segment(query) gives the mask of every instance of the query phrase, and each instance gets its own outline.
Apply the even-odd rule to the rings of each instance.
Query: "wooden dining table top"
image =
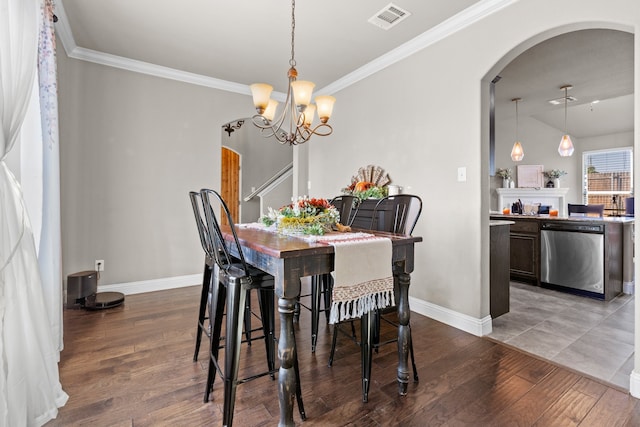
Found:
[[[333,254],[334,250],[333,245],[313,239],[308,239],[303,236],[300,237],[285,235],[269,230],[256,227],[249,227],[238,223],[235,227],[237,235],[241,245],[251,249],[265,254],[275,258],[287,258],[305,256],[312,254]],[[371,230],[365,230],[355,229],[351,231],[372,234],[378,237],[386,237],[391,240],[393,246],[411,244],[422,241],[422,237]],[[231,230],[229,226],[222,225],[221,228],[226,239],[231,239]],[[321,239],[322,235],[317,237]]]

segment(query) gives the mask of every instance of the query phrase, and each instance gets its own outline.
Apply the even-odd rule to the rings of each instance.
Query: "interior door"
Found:
[[[239,224],[239,215],[240,197],[239,193],[240,167],[240,156],[237,152],[222,146],[221,157],[221,195],[227,204],[234,222]],[[226,224],[226,217],[221,215],[223,224]]]

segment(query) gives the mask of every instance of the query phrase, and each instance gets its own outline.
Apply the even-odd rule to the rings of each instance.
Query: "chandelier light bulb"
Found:
[[[263,114],[267,107],[269,103],[271,93],[273,89],[271,85],[263,83],[255,83],[249,86],[252,93],[254,105],[258,114]]]

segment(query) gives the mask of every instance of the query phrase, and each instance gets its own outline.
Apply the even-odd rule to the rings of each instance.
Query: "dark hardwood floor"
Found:
[[[628,393],[487,339],[474,336],[413,313],[411,319],[414,347],[420,378],[419,383],[410,383],[408,396],[397,395],[395,344],[384,346],[374,358],[371,389],[368,404],[361,401],[359,348],[346,337],[340,336],[334,367],[327,367],[332,329],[322,323],[316,354],[310,353],[310,312],[303,310],[296,331],[304,402],[308,419],[302,423],[296,408],[293,416],[297,424],[331,426],[436,426],[640,426],[640,405]],[[68,403],[47,426],[200,426],[221,424],[222,389],[218,378],[210,402],[203,404],[208,342],[203,343],[198,363],[192,362],[199,293],[199,287],[193,287],[127,296],[123,306],[102,311],[64,310],[65,348],[61,355],[60,374],[63,387],[70,396]],[[238,386],[234,423],[239,426],[276,425],[278,421],[277,382],[265,377]],[[264,369],[264,346],[258,341],[242,348],[243,372],[255,372]],[[392,335],[396,331],[388,326],[383,332]]]

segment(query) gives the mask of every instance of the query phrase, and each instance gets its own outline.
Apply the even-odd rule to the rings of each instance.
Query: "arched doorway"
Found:
[[[633,84],[635,71],[633,69],[633,54],[635,50],[633,43],[633,34],[613,28],[592,27],[588,28],[560,28],[537,36],[516,47],[502,58],[483,79],[483,87],[484,105],[489,105],[489,88],[493,81],[496,91],[496,102],[502,102],[504,108],[508,103],[507,110],[496,108],[495,121],[496,139],[492,141],[484,140],[486,144],[494,143],[492,152],[486,164],[495,159],[494,167],[498,168],[515,167],[516,163],[511,161],[509,155],[513,142],[514,133],[510,127],[515,121],[511,99],[518,97],[522,97],[522,93],[513,92],[514,85],[505,84],[504,78],[517,67],[514,67],[508,72],[503,72],[511,65],[517,63],[522,56],[535,51],[537,47],[549,43],[554,39],[576,39],[579,32],[596,32],[611,31],[626,40],[631,60],[631,69],[626,77]],[[520,135],[525,149],[525,160],[521,164],[530,165],[542,164],[547,169],[566,169],[565,165],[571,169],[571,173],[575,179],[574,187],[580,186],[581,174],[581,156],[578,149],[572,158],[563,163],[557,163],[560,161],[556,151],[559,140],[542,137],[545,133],[550,134],[554,132],[553,128],[558,128],[551,123],[544,123],[544,120],[550,118],[539,112],[535,118],[535,122],[525,123],[525,125],[538,130],[532,133],[537,136],[526,141],[524,136]],[[554,81],[548,84],[548,86],[539,90],[558,90],[562,84],[586,85],[585,75],[590,73],[584,71],[588,65],[588,61],[572,57],[571,52],[559,50],[555,55],[566,64],[574,65],[577,61],[581,61],[582,72],[573,76],[566,72],[569,66],[547,70]],[[601,339],[593,345],[600,351],[605,350],[608,354],[608,359],[612,360],[619,355],[614,353],[621,347],[626,347],[627,355],[620,356],[624,360],[615,363],[622,363],[626,361],[626,371],[621,380],[624,384],[612,380],[612,377],[598,377],[606,381],[629,387],[629,376],[634,364],[633,359],[634,342],[632,332],[627,331],[627,342],[619,345]],[[581,367],[573,366],[562,362],[560,357],[554,359],[533,351],[531,346],[527,348],[526,339],[536,339],[535,335],[537,331],[540,346],[549,344],[552,340],[545,338],[559,330],[545,329],[542,327],[538,330],[526,324],[520,325],[522,330],[530,331],[529,337],[519,339],[503,335],[499,340],[553,361],[580,370]],[[608,139],[624,139],[623,145],[635,146],[633,124],[633,111],[630,120],[632,126],[631,130],[627,130],[623,138],[618,134],[613,138]],[[495,200],[491,200],[494,189],[498,184],[496,179],[490,178],[490,184],[486,197],[492,210],[496,210],[500,207],[495,205]],[[627,108],[633,109],[635,95],[632,90],[630,94],[624,92],[617,95],[628,97]],[[590,144],[590,149],[606,148],[594,146],[597,137],[584,136],[585,146]],[[538,61],[542,62],[551,56],[549,52],[542,53],[538,52]],[[552,157],[544,161],[539,154],[544,150],[548,151]],[[551,95],[542,98],[543,102],[560,97]],[[505,124],[504,115],[505,111],[511,112]],[[582,103],[586,103],[585,109],[590,107],[587,99],[581,99]],[[611,75],[605,77],[608,81],[618,80]],[[586,319],[589,309],[583,307],[583,313]],[[550,317],[554,315],[555,311],[548,311],[546,315]],[[505,89],[501,94],[499,87],[511,89],[511,93]],[[527,141],[531,149],[527,158]],[[581,192],[574,188],[574,193],[579,196]],[[520,118],[520,124],[522,127],[523,118],[521,113]],[[499,135],[502,130],[503,137],[501,142]],[[552,354],[556,349],[552,349],[546,354]],[[484,118],[489,118],[492,114],[485,114]],[[634,296],[626,297],[633,302]],[[629,321],[633,331],[633,320]],[[531,87],[521,89],[531,91]],[[577,200],[568,203],[581,203]],[[494,319],[493,324],[497,324],[498,320]],[[501,119],[501,110],[503,124],[499,123]],[[504,132],[508,134],[505,141]],[[602,58],[594,58],[605,62]],[[588,150],[581,146],[580,150]],[[541,79],[545,76],[535,76]],[[497,75],[502,78],[496,80]],[[527,101],[526,94],[523,101]],[[633,312],[629,318],[633,319]],[[538,307],[541,304],[537,300]],[[608,375],[604,371],[602,375]],[[582,47],[591,48],[587,45]],[[592,111],[595,106],[591,105]],[[560,109],[558,115],[562,114]],[[568,346],[565,341],[563,345]],[[522,108],[523,103],[519,103]]]

